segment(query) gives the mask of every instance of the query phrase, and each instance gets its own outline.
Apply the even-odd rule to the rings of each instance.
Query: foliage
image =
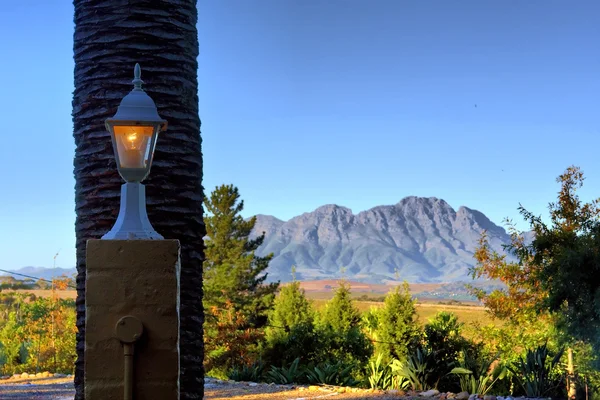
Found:
[[[470,393],[474,393],[482,395],[486,395],[494,386],[498,381],[504,379],[508,370],[498,363],[496,368],[492,368],[492,364],[497,360],[497,357],[486,359],[482,356],[477,357],[473,357],[470,352],[463,352],[457,367],[450,372],[459,376],[460,390]]]
[[[240,366],[233,367],[227,375],[228,379],[236,381],[254,382],[258,382],[262,380],[265,369],[265,364],[260,360],[259,360],[249,365],[245,364]]]
[[[361,321],[360,312],[355,306],[351,297],[350,286],[343,281],[340,281],[332,299],[327,303],[321,315],[320,321],[321,325],[326,326],[337,332],[347,332],[358,327]]]
[[[426,346],[436,353],[437,358],[443,359],[449,363],[455,361],[459,353],[463,350],[466,345],[466,341],[461,335],[463,324],[459,322],[456,314],[445,311],[440,311],[424,326],[424,333]]]
[[[354,378],[352,374],[355,364],[345,364],[340,361],[333,363],[323,363],[306,369],[307,378],[309,383],[314,384],[318,384],[342,386],[354,386],[358,383]]]
[[[541,398],[551,393],[557,389],[562,382],[554,373],[557,366],[558,366],[563,353],[563,349],[556,353],[549,363],[546,363],[550,352],[545,344],[533,350],[528,349],[524,360],[522,356],[511,370],[516,375],[518,380],[525,392],[527,397]]]
[[[531,264],[537,267],[532,279],[540,282],[540,289],[548,295],[542,299],[540,307],[557,313],[562,327],[575,337],[595,344],[597,351],[600,347],[600,199],[583,204],[576,192],[583,186],[584,176],[580,169],[572,166],[556,179],[561,185],[557,201],[549,204],[550,218],[550,225],[546,224],[539,218],[520,206],[520,212],[530,224],[536,236],[530,246],[517,249],[519,256],[531,258]]]
[[[283,366],[279,367],[272,365],[270,370],[266,372],[265,377],[268,382],[279,384],[283,384],[300,383],[304,380],[305,374],[304,370],[300,365],[300,359],[296,358],[288,367]]]
[[[600,220],[600,209],[598,200],[583,204],[576,192],[583,186],[584,176],[578,167],[571,166],[556,179],[561,185],[557,201],[549,204],[550,226],[520,205],[519,211],[529,225],[534,235],[532,242],[527,244],[524,236],[518,232],[514,225],[509,223],[511,242],[505,249],[517,260],[508,262],[506,256],[491,252],[486,234],[481,237],[480,245],[475,254],[478,264],[472,271],[473,278],[497,279],[505,283],[508,288],[487,293],[472,288],[472,292],[486,305],[494,316],[511,321],[516,324],[525,320],[533,320],[541,317],[558,326],[577,338],[590,341],[600,347],[600,295]]]
[[[365,311],[361,316],[361,322],[363,329],[371,340],[375,342],[379,341],[378,329],[379,329],[379,316],[380,309],[375,307],[371,306],[369,310]]]
[[[208,315],[218,322],[209,326],[205,334],[205,367],[207,371],[214,375],[222,375],[233,368],[252,364],[258,357],[258,348],[257,344],[263,336],[263,332],[261,330],[248,326],[245,315],[240,311],[236,311],[234,305],[227,301],[223,310],[213,306],[209,311]]]
[[[435,354],[430,350],[426,348],[418,347],[415,351],[409,354],[405,362],[401,364],[398,374],[408,380],[408,384],[412,390],[419,391],[425,390],[436,387],[440,377],[436,376],[434,367],[435,363]]]
[[[256,217],[245,221],[241,214],[244,204],[239,195],[238,189],[232,185],[220,185],[203,202],[210,215],[204,218],[208,238],[205,242],[205,260],[203,264],[203,273],[205,321],[204,325],[205,355],[205,370],[223,375],[235,366],[248,365],[256,360],[258,346],[264,335],[263,328],[267,321],[267,315],[272,306],[278,283],[266,284],[266,270],[273,255],[262,257],[255,256],[255,251],[264,242],[264,234],[253,239],[249,238],[256,221]]]
[[[382,389],[389,384],[386,382],[386,368],[387,366],[382,363],[383,358],[383,354],[379,353],[375,361],[372,360],[369,364],[369,372],[368,379],[371,389]]]
[[[432,366],[434,374],[440,377],[439,387],[447,391],[452,391],[457,389],[456,383],[449,374],[451,369],[456,365],[460,352],[464,351],[470,344],[461,334],[463,324],[459,322],[456,314],[444,311],[440,311],[424,326],[424,344],[435,356],[435,361]]]
[[[300,289],[299,282],[294,281],[290,284],[282,287],[275,300],[273,309],[269,314],[268,326],[265,331],[266,335],[262,350],[264,359],[271,363],[280,362],[289,363],[298,358],[305,364],[322,362],[326,351],[323,347],[323,341],[316,329],[314,323],[315,313],[311,303],[307,300],[304,290]]]
[[[256,256],[255,251],[264,242],[264,234],[250,240],[251,232],[256,222],[256,217],[245,220],[241,215],[244,205],[237,188],[232,185],[220,185],[204,201],[205,208],[210,215],[204,217],[208,238],[205,242],[205,260],[203,264],[204,296],[204,304],[205,310],[215,307],[222,307],[228,302],[234,306],[235,311],[243,313],[249,326],[260,328],[267,323],[267,314],[273,303],[274,295],[279,283],[266,284],[268,263],[272,258],[272,254],[265,257]],[[207,318],[206,324],[213,324],[217,322]]]
[[[72,373],[75,357],[75,337],[76,333],[75,318],[75,305],[73,300],[64,300],[56,298],[36,298],[33,294],[12,292],[0,294],[0,360],[1,374],[5,375],[14,373],[50,371]]]
[[[354,304],[350,294],[350,288],[345,282],[341,281],[333,297],[326,305],[323,311],[318,315],[316,327],[321,344],[328,352],[327,359],[322,361],[342,361],[346,363],[356,362],[360,365],[366,363],[372,353],[373,347],[370,341],[362,330],[360,313]]]
[[[300,324],[311,323],[314,319],[314,312],[310,303],[306,297],[303,289],[300,289],[300,282],[294,281],[289,284],[282,287],[278,295],[275,299],[273,309],[269,315],[268,322],[270,326],[289,332],[291,328]]]
[[[304,364],[325,362],[331,358],[327,344],[328,340],[316,328],[311,321],[292,326],[289,332],[270,328],[267,330],[268,336],[262,348],[262,356],[266,363],[272,364],[285,363],[289,363],[298,357]]]
[[[398,360],[394,360],[390,363],[386,365],[382,363],[383,359],[383,354],[379,353],[375,360],[371,360],[367,377],[368,378],[369,386],[373,389],[380,389],[384,390],[395,389],[407,389],[409,385],[409,381],[404,377],[399,374],[402,368],[402,364]]]
[[[388,361],[394,358],[403,360],[407,353],[409,348],[416,344],[420,336],[419,324],[416,321],[416,313],[415,302],[410,295],[408,283],[404,282],[403,286],[397,286],[389,292],[384,301],[384,306],[377,312],[378,326],[375,330],[377,340],[376,347],[378,352]]]

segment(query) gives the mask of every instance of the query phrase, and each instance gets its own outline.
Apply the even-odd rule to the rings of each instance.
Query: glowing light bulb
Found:
[[[137,149],[138,136],[136,132],[132,132],[127,136],[127,140],[129,141],[131,150],[132,149]]]

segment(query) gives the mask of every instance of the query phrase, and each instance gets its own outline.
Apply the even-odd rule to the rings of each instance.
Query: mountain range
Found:
[[[17,279],[20,280],[28,279],[28,277],[33,278],[36,280],[40,278],[43,279],[50,280],[54,277],[58,277],[65,276],[71,278],[76,272],[76,268],[56,268],[38,267],[28,266],[13,270],[12,269],[13,274],[6,272],[0,272],[0,276],[12,276]]]
[[[352,280],[374,283],[386,283],[405,280],[412,283],[447,282],[470,280],[469,269],[476,264],[473,254],[483,231],[487,231],[490,247],[500,253],[504,253],[502,245],[510,243],[510,238],[505,229],[493,223],[481,212],[462,206],[455,210],[443,199],[409,196],[394,205],[381,205],[354,215],[349,208],[336,205],[325,205],[284,222],[270,215],[257,215],[256,223],[251,236],[255,237],[264,231],[266,238],[255,254],[262,256],[270,253],[274,255],[268,270],[268,280],[291,281],[293,265],[295,269],[295,278],[300,280],[329,279],[342,276]]]
[[[481,212],[461,205],[456,211],[444,200],[433,197],[422,197],[410,196],[393,205],[381,205],[354,215],[349,208],[331,204],[284,221],[269,215],[257,215],[251,238],[265,232],[265,240],[255,254],[263,256],[272,252],[274,256],[268,269],[268,281],[279,281],[286,282],[292,280],[292,266],[295,266],[295,278],[302,281],[340,278],[369,283],[389,283],[406,280],[411,283],[439,283],[463,281],[470,281],[469,269],[475,265],[474,252],[483,231],[487,231],[490,248],[504,254],[503,246],[511,241],[505,229],[495,224]],[[25,267],[14,271],[26,275],[48,279],[62,275],[72,276],[76,268],[56,269],[37,267]],[[525,233],[526,241],[532,240],[532,233]]]

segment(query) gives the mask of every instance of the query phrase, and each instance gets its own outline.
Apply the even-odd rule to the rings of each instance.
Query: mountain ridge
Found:
[[[274,257],[268,270],[270,280],[290,281],[292,264],[296,267],[296,279],[303,280],[338,278],[343,275],[349,279],[375,283],[404,280],[415,283],[434,282],[448,282],[470,279],[468,270],[476,264],[473,255],[483,231],[487,231],[491,249],[503,252],[502,245],[510,242],[510,237],[503,228],[495,224],[480,211],[462,205],[455,211],[445,200],[435,197],[407,196],[394,205],[380,205],[354,214],[350,208],[334,204],[327,204],[284,221],[273,216],[261,214],[257,215],[252,237],[265,231],[265,242],[256,252],[260,257],[273,252]]]

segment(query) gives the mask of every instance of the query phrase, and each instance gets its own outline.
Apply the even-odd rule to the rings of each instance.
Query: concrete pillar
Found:
[[[122,400],[124,396],[124,350],[129,351],[117,337],[131,331],[131,324],[124,329],[117,330],[117,324],[122,317],[131,316],[143,323],[143,333],[133,346],[133,400],[179,400],[179,287],[180,265],[179,256],[180,248],[178,240],[89,240],[87,244],[85,367],[85,400]]]

